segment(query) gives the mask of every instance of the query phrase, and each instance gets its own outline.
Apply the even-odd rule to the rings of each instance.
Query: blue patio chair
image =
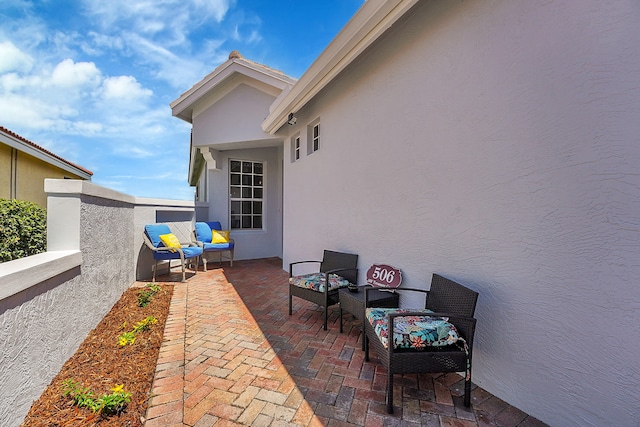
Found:
[[[182,270],[182,282],[186,281],[185,269],[186,261],[192,258],[196,258],[194,274],[197,273],[198,259],[202,254],[203,250],[192,242],[187,244],[180,243],[170,229],[166,224],[151,224],[145,226],[145,230],[143,234],[144,241],[147,247],[152,250],[155,263],[152,282],[155,282],[156,273],[158,261],[165,260],[180,259]],[[166,242],[170,242],[171,246],[163,241],[163,237]]]
[[[219,257],[219,262],[222,264],[223,254],[227,254],[226,258],[230,261],[230,266],[233,266],[234,251],[235,243],[233,239],[227,237],[225,241],[212,242],[213,231],[222,231],[222,227],[220,221],[215,221],[213,222],[196,222],[194,231],[196,243],[203,249],[203,254],[202,259],[205,273],[207,270],[207,262],[208,260],[206,254],[211,253],[217,253]]]

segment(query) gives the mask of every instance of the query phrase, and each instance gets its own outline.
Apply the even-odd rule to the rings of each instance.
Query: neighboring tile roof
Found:
[[[1,126],[0,127],[0,132],[4,133],[13,137],[25,143],[42,152],[63,162],[69,165],[90,175],[93,175],[93,172],[76,164],[65,159],[55,154],[19,135]]]

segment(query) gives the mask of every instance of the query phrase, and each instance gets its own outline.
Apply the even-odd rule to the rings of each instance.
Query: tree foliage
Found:
[[[41,253],[46,251],[46,210],[35,203],[19,200],[0,199],[0,262],[9,261]]]

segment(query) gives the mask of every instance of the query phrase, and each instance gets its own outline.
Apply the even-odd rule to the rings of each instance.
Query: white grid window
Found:
[[[264,171],[264,166],[262,162],[258,162],[241,160],[230,160],[229,174],[230,186],[230,219],[231,229],[263,229],[263,224]]]

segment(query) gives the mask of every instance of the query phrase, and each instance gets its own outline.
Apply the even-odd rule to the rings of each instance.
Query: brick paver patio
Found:
[[[145,427],[194,426],[418,426],[543,426],[541,422],[477,387],[472,392],[472,410],[462,406],[462,378],[456,374],[398,376],[394,386],[395,413],[387,416],[384,403],[386,374],[372,352],[371,362],[365,362],[361,348],[360,324],[347,315],[343,334],[339,333],[337,306],[331,309],[329,331],[322,331],[322,311],[312,303],[294,297],[294,314],[289,317],[287,274],[282,268],[282,259],[235,261],[234,266],[213,264],[208,272],[190,276],[186,283],[176,283],[158,362]],[[179,272],[158,279],[174,282],[181,279]]]

